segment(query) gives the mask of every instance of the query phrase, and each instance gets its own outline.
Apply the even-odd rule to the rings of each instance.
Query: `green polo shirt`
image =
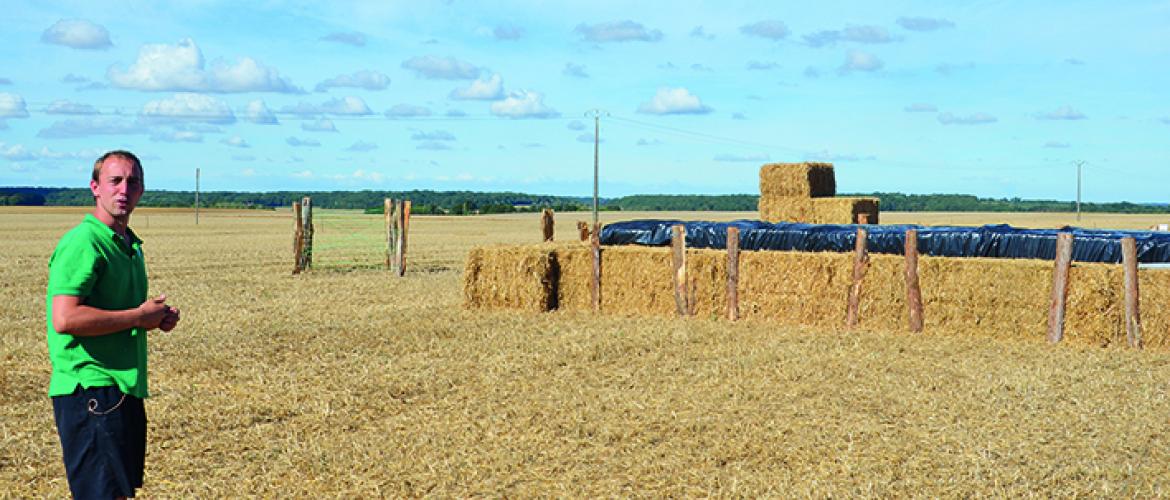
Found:
[[[46,300],[48,353],[52,364],[52,373],[49,386],[49,396],[68,395],[79,385],[85,388],[117,385],[124,393],[141,398],[148,397],[146,330],[133,328],[101,336],[85,337],[59,333],[53,327],[52,301],[55,295],[69,295],[83,297],[83,304],[105,310],[123,310],[139,307],[147,298],[147,278],[140,240],[131,230],[126,231],[131,244],[128,248],[112,229],[91,214],[87,214],[82,222],[62,237],[49,261],[49,275]]]

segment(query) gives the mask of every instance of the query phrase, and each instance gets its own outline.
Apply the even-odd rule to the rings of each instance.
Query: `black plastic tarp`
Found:
[[[672,225],[681,224],[686,227],[686,245],[693,248],[726,248],[727,227],[734,226],[740,229],[740,249],[852,252],[855,245],[857,227],[866,227],[868,252],[898,254],[903,253],[905,233],[910,228],[918,231],[918,247],[921,254],[935,256],[1054,259],[1056,236],[1063,231],[1074,236],[1073,261],[1117,263],[1121,261],[1120,239],[1133,236],[1137,247],[1138,261],[1142,263],[1170,263],[1170,233],[1160,232],[1089,229],[1066,226],[1060,229],[1032,229],[1016,228],[1005,224],[976,227],[899,225],[826,225],[795,223],[773,223],[751,220],[724,222],[665,220],[636,220],[605,225],[600,236],[601,243],[607,245],[623,245],[632,244],[652,246],[670,245]]]

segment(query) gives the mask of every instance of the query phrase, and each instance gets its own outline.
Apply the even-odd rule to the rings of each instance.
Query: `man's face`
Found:
[[[97,181],[91,181],[91,188],[98,209],[108,214],[115,219],[126,219],[134,209],[143,193],[144,187],[143,179],[140,171],[136,170],[132,161],[119,156],[111,156],[104,161]]]

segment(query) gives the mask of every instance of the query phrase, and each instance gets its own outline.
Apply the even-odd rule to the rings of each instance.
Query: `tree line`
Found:
[[[360,209],[370,213],[381,213],[384,198],[412,200],[412,212],[416,214],[448,214],[455,215],[538,211],[547,207],[559,212],[590,210],[592,203],[591,197],[570,197],[507,192],[444,191],[421,190],[399,191],[289,191],[255,192],[215,191],[199,193],[201,207],[268,209],[288,206],[306,196],[311,196],[317,208]],[[958,194],[908,194],[888,192],[843,194],[881,199],[881,210],[895,212],[940,211],[949,212],[1070,212],[1076,209],[1075,201],[1029,200],[1017,198],[987,198]],[[601,210],[652,211],[757,211],[759,196],[746,194],[726,195],[635,195],[599,200]],[[91,191],[82,188],[0,187],[0,205],[49,206],[84,206],[93,204]],[[1116,213],[1170,213],[1170,204],[1145,204],[1126,202],[1082,203],[1082,211]],[[191,191],[146,191],[139,206],[160,207],[195,207],[195,193]]]

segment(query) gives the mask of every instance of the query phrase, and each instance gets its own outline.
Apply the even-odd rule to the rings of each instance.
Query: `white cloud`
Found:
[[[107,29],[104,27],[85,20],[72,19],[70,20],[62,19],[43,31],[41,37],[41,42],[66,46],[77,49],[103,50],[112,46]]]
[[[0,142],[0,156],[10,161],[29,161],[37,159],[36,155],[20,144],[15,144],[10,146]]]
[[[955,26],[953,22],[949,20],[941,18],[915,17],[900,17],[896,20],[897,24],[905,29],[913,31],[931,31],[948,28],[951,28]]]
[[[770,159],[769,155],[764,153],[757,153],[755,154],[747,154],[743,155],[739,154],[718,154],[713,159],[714,161],[725,162],[754,162],[769,161]]]
[[[365,46],[367,39],[365,34],[358,32],[334,32],[320,38],[320,40],[351,45],[360,47]]]
[[[174,130],[172,131],[155,131],[150,136],[150,140],[158,142],[180,142],[199,143],[203,142],[203,136],[197,132]]]
[[[129,121],[123,117],[103,117],[99,118],[88,118],[70,119],[56,122],[46,128],[39,131],[37,137],[54,139],[63,138],[73,138],[97,135],[113,135],[136,134],[145,132],[144,128],[138,124]]]
[[[906,106],[902,109],[906,112],[937,112],[937,108],[935,105],[927,103],[913,103]]]
[[[869,25],[850,25],[841,30],[825,30],[802,36],[806,43],[813,47],[820,47],[833,45],[839,42],[850,42],[872,44],[890,43],[898,39],[891,36],[885,28]]]
[[[601,43],[606,42],[618,42],[637,41],[656,42],[662,39],[663,33],[657,29],[647,30],[642,24],[629,20],[613,22],[601,23],[592,25],[580,24],[574,28],[573,33],[580,35],[583,40]]]
[[[278,123],[276,116],[269,110],[263,100],[254,100],[249,102],[245,111],[244,119],[252,123],[269,125]]]
[[[172,98],[152,101],[145,104],[140,113],[141,117],[154,123],[162,122],[169,123],[185,121],[224,124],[233,123],[237,120],[228,105],[220,99],[202,94],[190,93],[176,93]]]
[[[295,147],[317,147],[321,145],[321,143],[315,139],[309,138],[303,139],[291,136],[284,141],[289,145]]]
[[[480,78],[472,82],[466,87],[455,88],[450,94],[450,98],[458,100],[498,100],[504,96],[502,80],[499,74],[494,74],[489,78]]]
[[[1045,148],[1056,148],[1061,149],[1070,147],[1070,143],[1059,141],[1046,141],[1043,146]]]
[[[251,146],[243,138],[237,135],[225,138],[220,141],[223,144],[234,147],[241,148],[248,148]]]
[[[562,71],[562,75],[580,78],[589,78],[589,76],[584,65],[580,65],[569,62],[568,61]]]
[[[524,34],[524,29],[520,27],[512,25],[499,25],[493,31],[494,37],[498,40],[516,40],[522,38]]]
[[[192,39],[188,38],[180,41],[177,45],[155,44],[142,45],[137,59],[126,71],[112,65],[107,72],[107,77],[116,87],[147,91],[191,91],[224,93],[243,92],[272,92],[299,93],[303,92],[276,71],[249,57],[243,57],[235,65],[216,60],[210,69],[206,69],[201,51]]]
[[[422,56],[409,59],[401,64],[402,68],[414,71],[418,76],[429,79],[470,80],[479,77],[481,69],[467,62],[450,57],[443,58],[434,56]]]
[[[332,99],[318,105],[302,101],[295,105],[282,107],[280,112],[303,116],[319,116],[324,114],[343,116],[361,116],[374,114],[361,98],[350,96],[338,99]]]
[[[74,159],[91,160],[102,153],[88,150],[73,152],[67,152],[55,151],[43,146],[40,150],[27,149],[24,145],[18,144],[7,144],[0,141],[0,156],[12,161],[53,160]]]
[[[524,118],[552,118],[560,116],[559,112],[543,103],[543,94],[535,91],[521,90],[510,93],[504,100],[492,103],[490,108],[493,115],[515,119]]]
[[[976,125],[993,123],[997,121],[996,117],[986,113],[979,112],[964,116],[960,115],[955,115],[949,112],[945,112],[937,115],[937,120],[944,125]]]
[[[29,116],[25,102],[22,96],[16,94],[0,92],[0,119],[13,118],[25,118]]]
[[[741,26],[739,30],[743,34],[765,38],[773,40],[780,40],[786,38],[790,32],[786,24],[778,20],[764,20],[748,25]]]
[[[878,70],[883,67],[883,62],[874,55],[860,50],[850,50],[846,55],[846,60],[840,68],[841,73],[845,73],[853,71],[859,71],[870,72]]]
[[[430,109],[426,107],[402,103],[392,107],[385,112],[385,116],[389,118],[415,117],[426,116],[430,116],[432,113]]]
[[[654,97],[649,101],[641,104],[637,111],[641,113],[662,115],[673,114],[704,114],[709,113],[713,110],[702,103],[698,97],[692,94],[685,88],[664,88],[659,89]]]
[[[349,75],[342,75],[323,81],[316,86],[314,90],[323,91],[336,87],[349,87],[375,91],[386,89],[391,82],[390,78],[386,75],[377,71],[367,70],[362,70]]]
[[[331,120],[324,118],[322,118],[315,121],[302,123],[301,126],[302,130],[316,132],[339,132]]]
[[[347,148],[345,149],[348,151],[364,152],[373,150],[379,148],[376,144],[369,142],[359,140]]]
[[[1052,111],[1035,113],[1036,119],[1049,120],[1079,120],[1087,118],[1084,114],[1080,112],[1068,105],[1064,105]]]
[[[92,106],[87,104],[77,103],[66,100],[55,100],[49,104],[45,111],[48,114],[94,115],[100,113]]]

